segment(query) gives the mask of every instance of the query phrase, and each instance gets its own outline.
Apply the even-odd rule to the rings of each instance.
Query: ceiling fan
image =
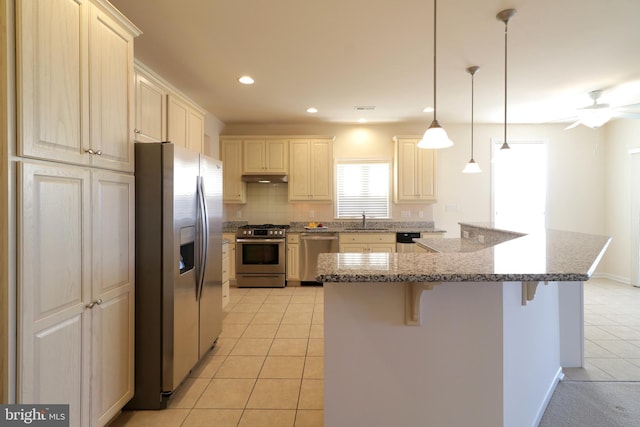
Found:
[[[595,90],[588,93],[593,102],[592,104],[586,107],[577,109],[577,120],[564,129],[566,130],[574,128],[581,124],[591,128],[597,128],[603,125],[613,118],[616,117],[640,119],[640,112],[635,113],[631,112],[618,111],[618,110],[633,107],[640,107],[640,104],[634,104],[617,107],[612,107],[607,103],[599,103],[598,99],[602,96],[603,90]]]

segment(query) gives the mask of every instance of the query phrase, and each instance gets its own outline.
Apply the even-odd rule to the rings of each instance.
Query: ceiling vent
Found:
[[[354,110],[359,111],[371,111],[375,110],[376,107],[374,106],[356,106],[355,105]]]

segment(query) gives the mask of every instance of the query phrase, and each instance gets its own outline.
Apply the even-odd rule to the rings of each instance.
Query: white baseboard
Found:
[[[615,281],[624,284],[630,285],[631,281],[629,277],[625,277],[612,274],[608,273],[596,273],[592,275],[592,278],[601,279],[607,279]]]
[[[557,372],[554,379],[551,384],[545,395],[545,397],[538,411],[533,424],[532,423],[532,427],[538,426],[540,423],[548,405],[558,384],[564,377],[564,375],[561,366]]]

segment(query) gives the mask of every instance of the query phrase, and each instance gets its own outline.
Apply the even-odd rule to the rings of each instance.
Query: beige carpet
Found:
[[[640,382],[601,382],[569,381],[565,380],[559,383],[538,427],[640,427]]]

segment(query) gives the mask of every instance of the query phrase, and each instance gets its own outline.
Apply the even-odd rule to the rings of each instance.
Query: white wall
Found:
[[[605,188],[605,200],[603,204],[606,234],[612,236],[613,239],[603,259],[602,271],[612,278],[630,284],[632,263],[631,254],[631,201],[630,197],[631,187],[631,177],[629,148],[640,148],[640,120],[615,120],[603,127],[606,133],[605,156],[606,165]]]

